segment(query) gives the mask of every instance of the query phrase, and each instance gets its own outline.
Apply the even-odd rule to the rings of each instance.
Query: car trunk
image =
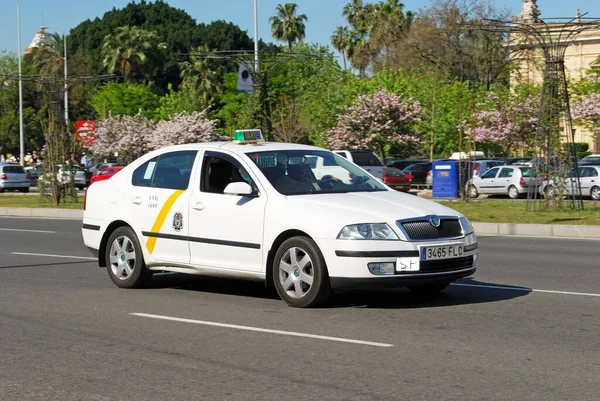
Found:
[[[30,178],[28,173],[24,171],[24,169],[20,166],[4,166],[2,171],[3,171],[2,177],[4,182],[11,183],[19,183],[28,182]]]

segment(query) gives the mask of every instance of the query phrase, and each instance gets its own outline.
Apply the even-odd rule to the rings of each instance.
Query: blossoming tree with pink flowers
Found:
[[[573,119],[580,121],[589,128],[592,129],[596,138],[600,138],[600,93],[593,93],[584,96],[572,104],[571,110]]]
[[[327,143],[333,149],[362,149],[380,152],[385,159],[385,147],[389,145],[405,147],[412,150],[417,145],[421,143],[420,139],[414,131],[414,126],[421,121],[420,115],[422,111],[419,101],[403,101],[400,96],[382,89],[371,95],[359,95],[353,104],[345,108],[343,113],[338,116],[337,126],[327,133]]]
[[[484,108],[470,116],[469,121],[463,121],[457,129],[464,129],[465,135],[476,143],[488,142],[497,145],[506,159],[510,151],[516,146],[528,146],[534,142],[538,122],[539,96],[529,95],[523,98],[515,95],[501,95],[491,92],[487,97]]]

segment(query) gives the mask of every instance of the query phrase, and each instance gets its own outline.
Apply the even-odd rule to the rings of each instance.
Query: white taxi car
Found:
[[[477,267],[478,247],[476,236],[468,220],[458,212],[428,200],[393,190],[348,160],[327,150],[307,145],[263,142],[259,131],[237,131],[233,142],[204,143],[174,146],[151,152],[130,164],[110,179],[92,184],[86,193],[82,231],[84,243],[98,257],[99,265],[107,268],[109,276],[118,287],[140,287],[147,283],[154,272],[175,272],[260,280],[268,286],[275,286],[280,297],[291,306],[308,307],[322,303],[337,289],[392,287],[406,287],[416,292],[435,292],[443,290],[454,280],[473,274]],[[340,166],[321,178],[314,173],[314,159],[322,159],[319,164]]]

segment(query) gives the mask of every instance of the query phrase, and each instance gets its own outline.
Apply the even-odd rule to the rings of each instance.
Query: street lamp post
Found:
[[[257,0],[254,0],[254,46],[255,68],[255,72],[258,73],[259,71],[258,44],[258,13]]]
[[[69,119],[68,114],[68,64],[67,47],[66,30],[51,26],[46,27],[49,28],[56,29],[63,33],[63,49],[64,71],[64,112],[65,126],[68,130],[68,123]]]
[[[17,27],[18,63],[18,71],[19,79],[18,77],[19,99],[19,127],[20,149],[20,162],[21,166],[24,166],[24,139],[23,116],[23,104],[22,81],[21,48],[21,40],[20,17],[20,1],[16,0],[17,10]]]

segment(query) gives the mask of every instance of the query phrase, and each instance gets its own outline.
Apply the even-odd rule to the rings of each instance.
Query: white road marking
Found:
[[[53,234],[57,232],[56,231],[36,230],[20,229],[0,228],[0,231],[5,231],[22,232],[41,233]]]
[[[267,329],[256,327],[221,323],[217,322],[188,319],[167,316],[142,313],[130,313],[130,315],[142,317],[188,323],[212,326],[259,332],[283,335],[318,339],[332,341],[349,343],[379,347],[393,347],[393,344],[382,343],[358,340],[338,337],[334,337],[310,334],[306,333],[287,331]]]
[[[11,252],[11,254],[16,255],[35,256],[46,257],[63,258],[74,259],[93,260],[97,260],[97,258],[91,257],[87,257],[75,256],[67,255],[45,254],[34,253],[16,252]]]
[[[481,285],[470,284],[462,283],[453,283],[450,285],[455,286],[471,287],[492,289],[507,290],[529,292],[549,293],[553,294],[574,295],[596,297],[600,297],[600,294],[590,293],[586,293],[563,291],[549,290],[526,288],[511,287],[503,286]]]

